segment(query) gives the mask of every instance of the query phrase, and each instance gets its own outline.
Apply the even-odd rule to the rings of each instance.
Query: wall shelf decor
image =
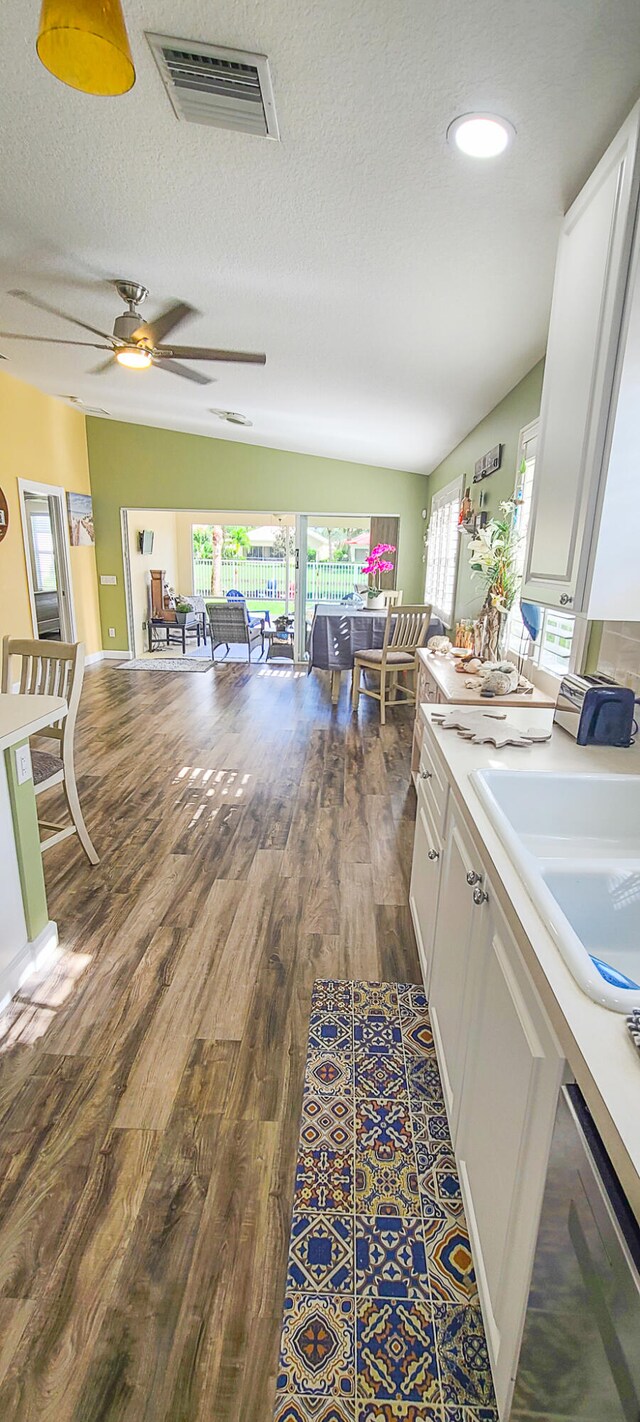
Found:
[[[499,443],[479,459],[475,463],[473,480],[474,484],[480,482],[498,470],[501,466],[502,459],[503,445]]]

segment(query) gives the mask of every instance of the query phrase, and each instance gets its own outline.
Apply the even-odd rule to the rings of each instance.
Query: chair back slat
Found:
[[[26,694],[28,689],[31,666],[31,659],[25,656],[21,662],[19,688],[20,694]],[[9,691],[10,687],[7,686],[4,690]]]
[[[19,661],[18,690],[20,694],[57,696],[66,700],[68,709],[67,714],[46,731],[47,735],[54,735],[63,740],[66,735],[72,738],[84,673],[84,647],[82,643],[50,643],[39,640],[15,639],[5,635],[2,650],[2,689],[4,693],[14,690],[13,662]]]
[[[384,650],[401,650],[408,653],[416,652],[425,643],[431,618],[432,609],[430,605],[397,605],[388,607],[384,644]]]

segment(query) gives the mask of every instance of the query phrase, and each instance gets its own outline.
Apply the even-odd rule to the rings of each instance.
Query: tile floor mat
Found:
[[[313,985],[277,1387],[275,1422],[498,1422],[475,1276],[425,994],[417,985],[321,980]]]

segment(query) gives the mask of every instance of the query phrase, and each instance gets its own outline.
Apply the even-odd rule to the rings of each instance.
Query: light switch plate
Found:
[[[100,583],[103,585],[117,585],[117,579],[116,575],[100,575]]]
[[[32,767],[29,744],[25,743],[14,748],[17,784],[21,785],[32,779]]]

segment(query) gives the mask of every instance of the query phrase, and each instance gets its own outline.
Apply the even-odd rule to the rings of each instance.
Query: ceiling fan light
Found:
[[[147,369],[152,363],[152,358],[148,351],[141,347],[133,346],[124,346],[115,352],[117,362],[123,366],[133,369]]]
[[[99,96],[118,96],[132,89],[136,76],[120,0],[43,0],[36,49],[42,64],[58,79],[76,90]]]

